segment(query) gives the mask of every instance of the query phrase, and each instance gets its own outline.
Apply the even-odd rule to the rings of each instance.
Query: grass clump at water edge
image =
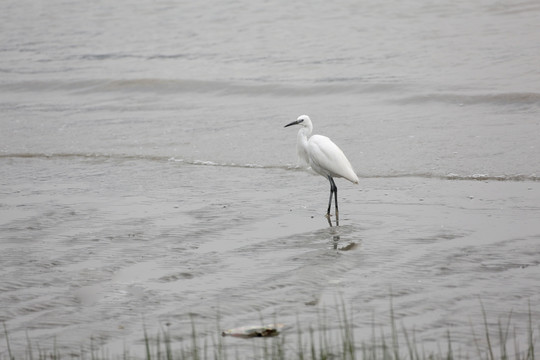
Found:
[[[287,359],[310,360],[332,360],[336,359],[351,360],[403,360],[446,359],[527,360],[535,360],[535,344],[538,334],[533,326],[530,304],[529,309],[527,343],[525,349],[521,350],[514,331],[513,346],[514,351],[510,354],[507,346],[510,336],[510,326],[511,312],[503,323],[499,320],[495,337],[490,331],[486,314],[482,306],[483,324],[483,334],[478,336],[471,326],[471,336],[474,340],[477,352],[475,356],[455,354],[450,332],[447,331],[445,352],[439,348],[438,353],[426,353],[415,337],[414,331],[409,331],[404,327],[399,331],[392,308],[390,310],[390,334],[385,334],[381,328],[379,336],[373,324],[371,338],[367,341],[358,342],[355,337],[354,327],[350,313],[342,303],[335,310],[339,325],[337,329],[332,329],[327,325],[325,309],[319,314],[316,328],[310,326],[305,333],[297,320],[296,334],[285,332],[274,338],[245,340],[253,342],[253,353],[249,355],[239,355],[237,349],[229,349],[218,331],[209,344],[206,336],[203,341],[198,337],[195,322],[191,317],[191,338],[181,344],[179,349],[174,349],[169,329],[161,329],[155,338],[151,338],[144,327],[144,354],[131,354],[126,348],[123,355],[115,357],[109,356],[102,348],[100,352],[92,345],[89,352],[81,350],[80,354],[61,354],[54,345],[52,351],[44,351],[38,347],[36,352],[27,334],[27,347],[22,355],[15,355],[9,340],[8,327],[3,323],[6,350],[1,350],[4,345],[0,345],[0,360],[59,360],[65,358],[77,358],[83,360],[135,359],[156,360],[196,360],[259,359],[278,360]],[[498,344],[498,352],[495,347],[494,343]],[[233,356],[230,350],[234,350]]]

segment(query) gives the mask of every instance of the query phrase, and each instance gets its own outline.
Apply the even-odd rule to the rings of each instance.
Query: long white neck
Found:
[[[309,126],[305,127],[301,127],[297,135],[297,149],[298,157],[304,162],[309,165],[309,157],[307,152],[308,138],[312,131],[312,127],[310,123]]]

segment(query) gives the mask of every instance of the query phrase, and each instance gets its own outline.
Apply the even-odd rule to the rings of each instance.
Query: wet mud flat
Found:
[[[540,298],[540,183],[533,181],[464,180],[411,176],[361,178],[359,187],[338,179],[341,227],[329,227],[324,215],[329,188],[323,178],[293,168],[231,167],[186,164],[172,161],[129,159],[18,158],[2,160],[1,243],[0,320],[6,323],[14,353],[24,354],[27,335],[44,350],[55,345],[60,352],[79,352],[82,346],[89,346],[91,338],[112,353],[122,353],[126,346],[136,351],[143,346],[143,323],[150,335],[166,327],[178,342],[191,338],[191,320],[208,340],[226,328],[260,323],[261,318],[286,324],[293,333],[296,327],[316,326],[322,308],[332,309],[342,301],[351,308],[350,316],[359,341],[370,338],[373,326],[388,326],[390,298],[396,319],[416,332],[416,340],[434,345],[450,330],[454,342],[473,354],[470,324],[483,324],[481,303],[494,320],[512,311],[518,338],[526,338],[529,301],[533,318],[538,319]],[[226,339],[238,351],[251,354],[254,346],[244,340]],[[328,317],[328,328],[339,328],[336,318]]]

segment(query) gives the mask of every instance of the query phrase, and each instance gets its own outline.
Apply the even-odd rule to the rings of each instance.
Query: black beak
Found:
[[[302,122],[304,120],[297,120],[295,121],[294,121],[284,126],[284,127],[293,126],[291,125],[296,125]]]

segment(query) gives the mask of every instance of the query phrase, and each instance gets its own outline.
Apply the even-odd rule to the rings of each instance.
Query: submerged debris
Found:
[[[229,329],[222,332],[222,336],[230,336],[243,338],[262,337],[273,337],[279,335],[280,331],[284,326],[284,324],[267,324],[269,325],[257,326],[247,326]]]

